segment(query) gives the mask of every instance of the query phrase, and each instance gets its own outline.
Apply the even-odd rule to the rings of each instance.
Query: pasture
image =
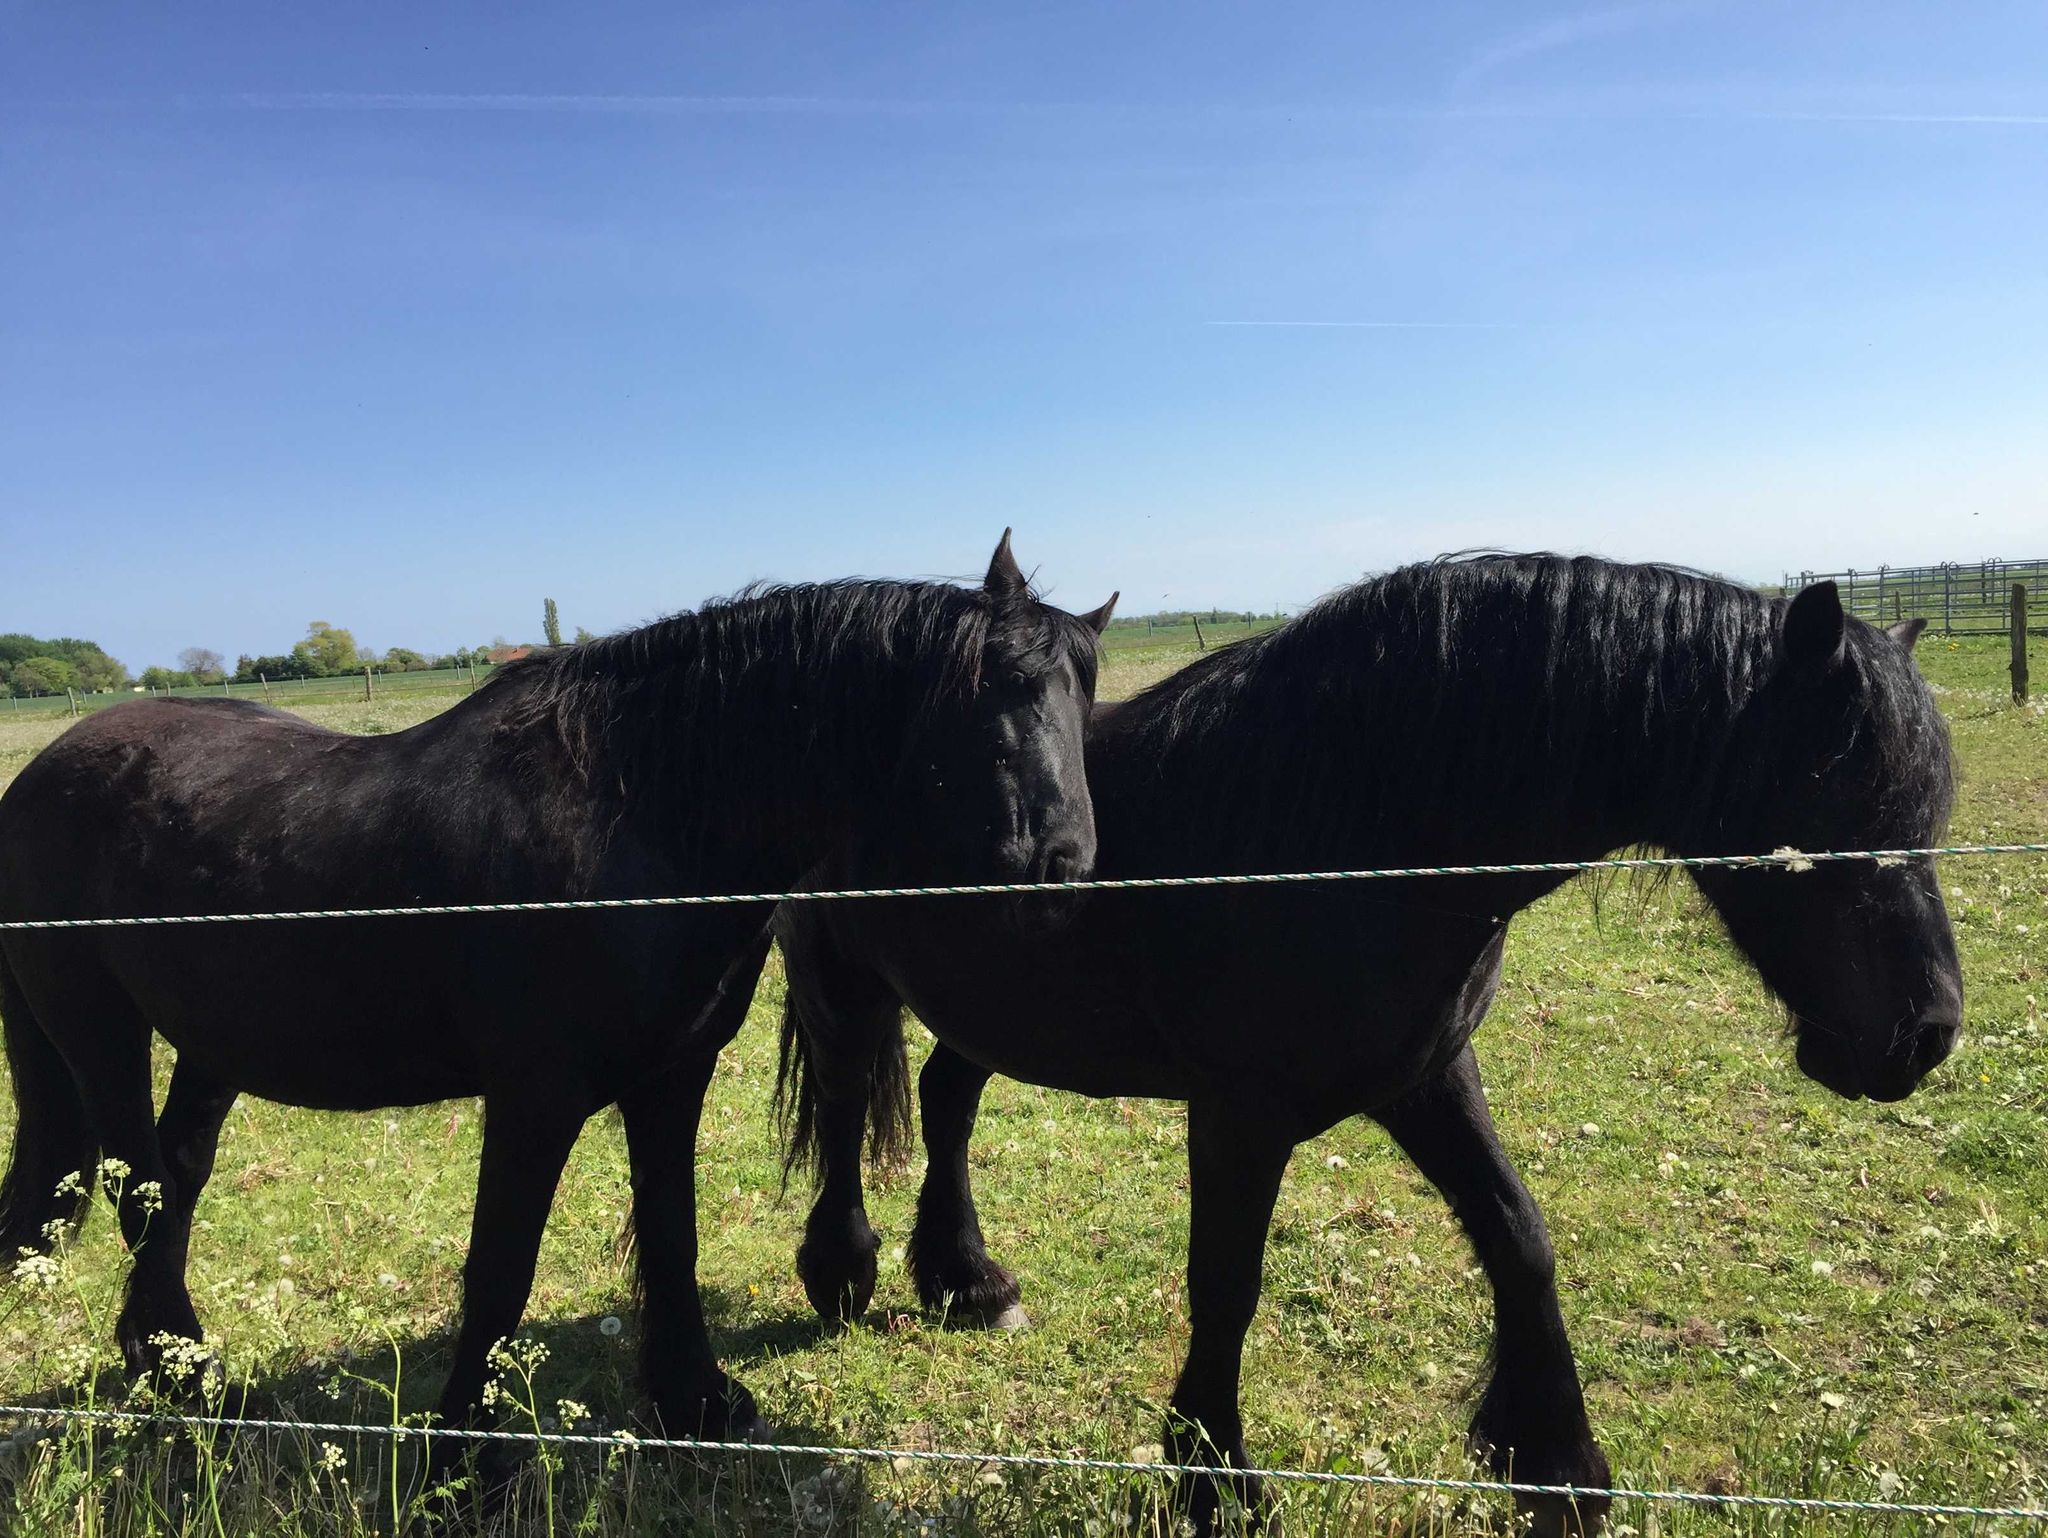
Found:
[[[1968,984],[1966,1041],[1915,1097],[1894,1107],[1840,1102],[1796,1073],[1779,1016],[1684,884],[1565,888],[1512,930],[1503,990],[1477,1046],[1503,1136],[1548,1217],[1593,1424],[1625,1485],[1996,1504],[2048,1505],[2048,945],[2048,860],[1952,860],[1942,870]],[[953,1330],[917,1313],[899,1263],[915,1179],[877,1182],[869,1206],[884,1243],[883,1283],[865,1327],[833,1334],[815,1322],[791,1266],[807,1193],[782,1195],[770,1107],[781,977],[773,960],[746,1030],[721,1063],[701,1141],[702,1276],[719,1351],[792,1441],[1127,1456],[1151,1443],[1187,1328],[1181,1278],[1187,1212],[1180,1108],[1138,1101],[1092,1102],[996,1080],[975,1141],[975,1177],[992,1253],[1022,1274],[1035,1329],[1005,1336]],[[366,1116],[320,1115],[243,1100],[229,1119],[192,1245],[192,1290],[215,1346],[256,1413],[385,1423],[430,1405],[446,1360],[480,1137],[474,1101]],[[1489,1294],[1446,1208],[1374,1127],[1354,1123],[1302,1150],[1282,1194],[1246,1361],[1247,1442],[1267,1465],[1463,1475],[1464,1394],[1488,1340]],[[501,1520],[525,1530],[666,1531],[689,1519],[719,1531],[1106,1531],[1128,1512],[1115,1480],[877,1467],[856,1478],[810,1463],[701,1471],[594,1448],[537,1459]],[[0,1452],[0,1525],[33,1532],[391,1532],[377,1443],[290,1437],[223,1450],[78,1434],[50,1442],[19,1435]],[[628,1193],[617,1122],[598,1118],[580,1143],[556,1198],[525,1333],[546,1352],[510,1374],[508,1424],[632,1426],[631,1315],[618,1239]],[[1953,840],[2020,843],[2048,838],[2048,713],[2005,703],[2003,641],[1927,637],[1918,653],[1950,720],[1962,776]],[[87,1382],[108,1403],[118,1235],[102,1211],[49,1271],[0,1295],[0,1400],[21,1404]],[[1494,1498],[1288,1496],[1290,1531],[1466,1530],[1507,1505]],[[1854,1519],[1705,1514],[1620,1503],[1614,1521],[1637,1531],[1872,1531]],[[391,694],[303,711],[351,732],[402,729],[456,696]],[[1128,694],[1193,655],[1192,635],[1145,647],[1113,632],[1103,694]],[[0,784],[68,723],[0,715]]]

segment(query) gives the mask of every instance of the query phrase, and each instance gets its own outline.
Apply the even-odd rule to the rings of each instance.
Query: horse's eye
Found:
[[[1014,670],[1008,676],[1008,683],[1012,688],[1020,690],[1027,688],[1030,681],[1022,671]]]

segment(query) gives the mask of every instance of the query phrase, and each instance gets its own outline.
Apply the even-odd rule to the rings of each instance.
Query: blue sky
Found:
[[[2048,7],[1648,3],[1578,11],[1523,5],[299,5],[245,5],[9,5],[0,11],[0,628],[94,636],[135,669],[198,643],[228,653],[284,650],[314,617],[351,626],[366,645],[432,648],[536,632],[543,594],[592,630],[632,624],[758,578],[973,573],[1006,523],[1055,596],[1083,608],[1121,586],[1127,608],[1297,605],[1364,571],[1476,544],[1592,550],[1774,579],[1782,570],[2048,552]]]

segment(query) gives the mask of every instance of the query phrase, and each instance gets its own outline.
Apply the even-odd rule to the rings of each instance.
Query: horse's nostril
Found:
[[[1085,854],[1076,843],[1059,842],[1047,846],[1042,861],[1042,879],[1049,881],[1068,881],[1082,878],[1087,872],[1088,864]]]
[[[1960,1021],[1948,1015],[1923,1017],[1914,1037],[1911,1050],[1911,1059],[1917,1071],[1924,1073],[1941,1063],[1950,1053],[1960,1033]]]

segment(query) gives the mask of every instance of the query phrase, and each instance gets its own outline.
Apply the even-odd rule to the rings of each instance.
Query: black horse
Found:
[[[1032,879],[1086,874],[1096,846],[1081,756],[1099,624],[1038,603],[1011,555],[1007,531],[982,588],[868,581],[766,588],[637,630],[516,661],[447,713],[389,737],[350,737],[247,702],[136,702],[88,717],[27,766],[0,802],[0,918],[16,920],[785,890],[826,860],[858,874],[862,847],[915,847],[923,879]],[[183,1277],[190,1224],[226,1112],[239,1091],[299,1106],[358,1110],[482,1094],[486,1121],[459,1339],[439,1409],[454,1423],[473,1414],[486,1383],[488,1350],[518,1326],[559,1171],[588,1116],[618,1104],[630,1149],[646,1386],[673,1431],[749,1435],[759,1430],[753,1399],[716,1364],[695,1287],[694,1147],[702,1099],[730,1018],[723,1000],[752,992],[772,904],[6,933],[0,937],[0,1002],[19,1122],[0,1198],[0,1254],[45,1248],[80,1203],[75,1180],[102,1153],[129,1166],[119,1216],[136,1260],[117,1335],[132,1369],[150,1369],[165,1338],[201,1336]],[[165,1106],[152,1115],[151,1031],[178,1053]]]
[[[855,1317],[872,1295],[877,1241],[860,1206],[863,1127],[886,1153],[908,1136],[909,1096],[899,1019],[906,1003],[940,1039],[920,1079],[928,1166],[908,1254],[924,1302],[993,1321],[1018,1302],[1017,1281],[986,1255],[968,1184],[967,1146],[981,1089],[992,1072],[1095,1096],[1153,1096],[1189,1102],[1191,1338],[1168,1433],[1172,1453],[1246,1463],[1237,1402],[1242,1341],[1258,1301],[1264,1234],[1291,1149],[1354,1113],[1380,1122],[1451,1203],[1495,1289],[1494,1370],[1470,1428],[1495,1470],[1526,1482],[1606,1486],[1610,1470],[1588,1427],[1542,1217],[1495,1137],[1469,1040],[1495,994],[1508,919],[1567,878],[1518,876],[1096,894],[1074,924],[1045,941],[998,933],[972,899],[784,908],[776,922],[790,968],[782,1079],[795,1159],[815,1152],[824,1167],[798,1265],[812,1302],[826,1316]],[[1126,704],[1099,706],[1087,756],[1106,876],[1579,860],[1638,843],[1698,854],[1928,845],[1944,825],[1953,781],[1945,728],[1908,655],[1919,621],[1884,632],[1846,616],[1826,584],[1784,601],[1676,569],[1544,556],[1487,557],[1420,565],[1340,591],[1282,627],[1208,655]],[[1839,1094],[1897,1100],[1950,1051],[1960,1026],[1961,988],[1952,936],[1930,860],[1691,872],[1701,890],[1797,1024],[1799,1066]],[[1604,1500],[1531,1505],[1549,1530],[1598,1520]]]

